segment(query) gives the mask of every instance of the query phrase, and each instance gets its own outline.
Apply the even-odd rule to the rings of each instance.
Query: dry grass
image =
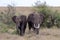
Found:
[[[56,10],[60,13],[60,7],[51,7],[49,8],[53,11],[57,11]]]
[[[33,12],[33,8],[31,7],[16,7],[16,13],[19,13],[17,15],[21,14],[28,15],[29,15],[29,13]],[[54,11],[57,10],[59,13],[60,11],[60,7],[48,7]],[[3,11],[1,12],[6,12],[7,8],[8,7],[0,7],[0,12]]]
[[[29,15],[29,12],[30,14],[33,10],[33,8],[31,7],[16,7],[16,14],[19,15],[23,14],[24,15]],[[7,7],[0,7],[0,12],[4,12],[4,14],[7,10]]]
[[[26,34],[24,36],[14,35],[6,33],[0,33],[0,40],[60,40],[60,29],[51,29],[53,28],[49,29],[45,28],[46,29],[40,29],[40,33],[41,34],[37,35],[31,31],[29,34],[27,29],[26,32]]]
[[[49,29],[45,28],[46,29],[40,29],[40,33],[41,34],[37,35],[32,31],[29,33],[28,34],[28,29],[26,30],[26,34],[23,36],[16,35],[14,34],[4,33],[0,33],[0,40],[60,40],[60,29],[55,28],[53,29],[54,28]],[[22,8],[24,7],[19,7],[17,8],[16,9],[17,13],[19,13],[18,16],[21,12],[21,14],[27,15],[25,16],[30,15],[28,14],[32,12],[32,8],[26,7]],[[2,7],[1,9],[0,7],[0,11],[4,11],[6,9]],[[55,8],[52,9],[55,10]],[[11,30],[8,31],[11,32]]]

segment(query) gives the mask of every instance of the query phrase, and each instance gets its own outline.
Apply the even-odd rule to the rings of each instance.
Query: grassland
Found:
[[[15,35],[15,34],[4,33],[0,33],[0,40],[60,40],[60,29],[50,29],[44,28],[46,29],[40,29],[40,33],[41,34],[37,35],[35,33],[34,34],[32,30],[29,34],[27,30],[26,33],[24,36]]]
[[[33,13],[33,7],[16,7],[16,11],[17,15],[21,14],[25,15],[29,15],[32,11]],[[59,13],[60,11],[60,7],[49,7],[51,10],[56,11],[56,9]],[[8,7],[0,7],[0,12],[6,12],[7,8]]]
[[[28,29],[26,29],[26,32],[24,36],[20,36],[16,34],[15,33],[15,29],[9,29],[7,25],[0,23],[0,40],[60,40],[60,29],[56,28],[52,28],[48,29],[46,28],[40,29],[40,33],[41,34],[37,35],[32,31],[31,30],[30,34]],[[32,12],[33,12],[32,7],[16,7],[16,15],[18,15],[22,14],[27,16],[28,15]],[[60,7],[50,7],[53,11],[58,10],[60,13]],[[8,9],[5,7],[0,7],[0,13],[1,11],[6,12],[4,11]],[[1,26],[2,25],[4,26]],[[2,30],[1,31],[1,29],[2,29]]]

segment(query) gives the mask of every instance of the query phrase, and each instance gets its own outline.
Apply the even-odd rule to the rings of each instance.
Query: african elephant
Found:
[[[35,31],[37,35],[38,34],[39,34],[40,23],[40,19],[38,18],[40,18],[39,14],[33,13],[29,15],[28,18],[28,23],[29,31],[30,31],[32,27],[33,31]]]
[[[25,31],[27,23],[27,19],[25,15],[20,15],[22,16],[13,16],[12,19],[13,21],[16,25],[17,32],[22,36],[25,34]]]

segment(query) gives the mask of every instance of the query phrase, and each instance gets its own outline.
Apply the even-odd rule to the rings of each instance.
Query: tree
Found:
[[[48,18],[50,16],[53,17],[54,14],[52,15],[53,11],[51,11],[51,9],[49,9],[49,7],[46,5],[46,2],[41,3],[41,1],[38,1],[35,3],[34,10],[45,15],[45,22],[44,22],[44,25],[46,25],[47,27],[48,24],[47,21],[48,19],[51,19],[52,20],[52,18]],[[52,23],[52,21],[49,22],[50,25]],[[55,12],[54,12],[55,13]],[[55,16],[54,16],[55,17]]]
[[[14,5],[9,5],[7,6],[7,10],[5,10],[4,16],[4,20],[7,20],[3,23],[7,24],[11,24],[12,22],[12,18],[15,14],[16,13]]]

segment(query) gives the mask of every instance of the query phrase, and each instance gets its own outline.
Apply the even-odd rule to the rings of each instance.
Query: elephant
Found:
[[[31,28],[32,28],[35,33],[38,34],[39,34],[40,25],[40,21],[41,22],[39,18],[40,18],[40,15],[34,12],[30,14],[29,15],[27,21],[28,19],[28,27],[30,32]]]
[[[16,26],[17,31],[22,37],[25,33],[27,23],[27,19],[25,15],[20,15],[22,16],[13,16],[12,18],[13,22],[17,25]]]

